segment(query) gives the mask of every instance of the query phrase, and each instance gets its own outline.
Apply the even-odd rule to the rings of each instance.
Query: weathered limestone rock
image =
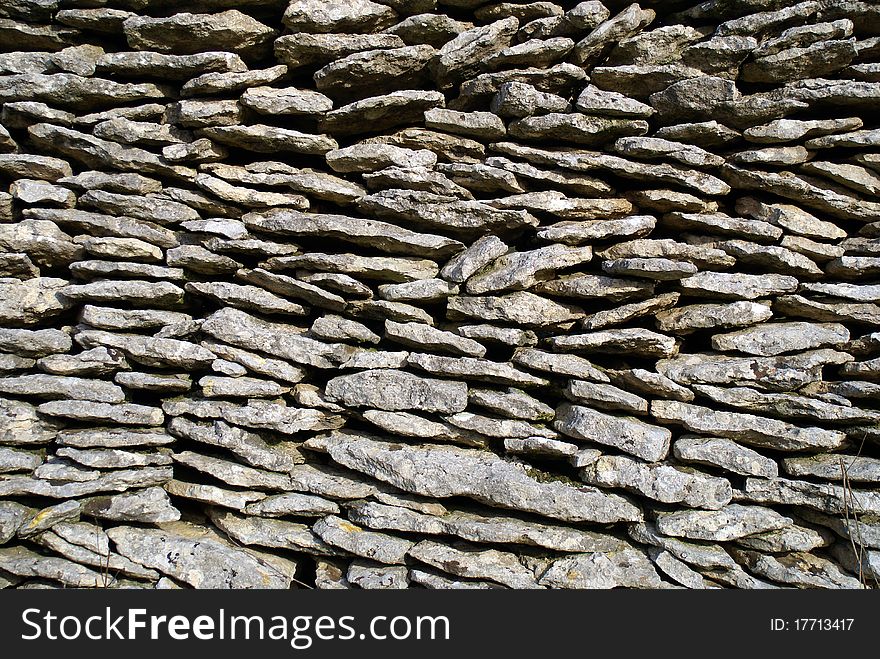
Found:
[[[336,434],[321,440],[314,440],[336,461],[352,469],[363,472],[408,491],[427,496],[438,497],[463,496],[508,509],[521,510],[568,521],[617,521],[638,519],[641,513],[622,498],[603,494],[598,491],[557,482],[540,482],[520,468],[485,452],[435,445],[412,447],[379,441],[365,436]],[[399,470],[404,462],[412,463],[412,469]]]
[[[329,400],[352,406],[367,406],[391,411],[412,409],[438,412],[453,413],[462,411],[467,403],[467,385],[462,382],[454,382],[420,377],[409,373],[377,369],[337,377],[327,383],[325,394]]]
[[[624,488],[664,503],[682,503],[686,506],[716,510],[722,508],[732,500],[732,489],[729,482],[724,479],[680,470],[670,466],[656,466],[643,463],[624,456],[604,456],[581,471],[581,478],[592,485]]]
[[[813,427],[803,428],[784,422],[747,414],[721,411],[681,402],[656,400],[651,403],[651,414],[660,421],[680,424],[694,432],[724,437],[740,441],[751,445],[783,451],[814,451],[839,447],[845,442],[845,435],[838,431],[831,431]]]
[[[207,531],[181,523],[166,530],[119,526],[111,529],[107,533],[119,553],[133,561],[198,588],[289,588],[296,565],[292,562],[233,547]]]
[[[156,18],[136,16],[126,19],[122,24],[129,46],[137,50],[149,50],[177,54],[198,53],[207,47],[230,51],[254,57],[268,49],[268,42],[275,34],[274,30],[245,14],[233,9],[215,14],[201,14],[179,13],[167,18]]]

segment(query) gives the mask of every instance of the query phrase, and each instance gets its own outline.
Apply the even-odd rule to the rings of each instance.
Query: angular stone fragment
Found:
[[[0,280],[0,320],[4,325],[14,327],[33,326],[58,315],[71,306],[71,302],[60,294],[68,288],[69,281],[51,277],[38,277],[22,281],[15,279]]]
[[[773,315],[769,305],[756,302],[741,301],[723,305],[719,304],[709,304],[689,305],[659,312],[656,316],[657,325],[662,331],[686,334],[697,330],[718,327],[734,327],[746,325],[752,325],[768,320]]]

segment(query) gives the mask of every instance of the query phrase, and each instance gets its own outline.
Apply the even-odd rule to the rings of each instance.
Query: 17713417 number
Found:
[[[854,623],[854,618],[796,618],[789,620],[778,618],[772,618],[770,627],[772,631],[847,631],[851,630]]]

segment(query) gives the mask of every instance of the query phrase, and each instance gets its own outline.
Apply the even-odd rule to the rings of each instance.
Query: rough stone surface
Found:
[[[738,0],[622,2],[443,0],[199,0],[189,6],[162,0],[6,0],[0,14],[0,587],[253,588],[850,588],[876,585],[880,572],[880,246],[880,63],[880,13],[874,3],[845,0]]]

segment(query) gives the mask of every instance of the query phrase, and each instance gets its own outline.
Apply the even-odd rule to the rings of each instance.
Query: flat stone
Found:
[[[91,588],[108,587],[115,579],[111,577],[106,577],[99,572],[63,558],[43,555],[21,546],[11,546],[0,549],[0,567],[7,573],[30,578],[43,578],[58,582],[68,587],[79,588]]]
[[[239,515],[228,511],[211,510],[210,515],[211,521],[222,531],[234,540],[243,545],[295,551],[315,555],[337,555],[342,553],[334,547],[325,543],[306,525],[288,521]]]
[[[84,347],[91,348],[102,346],[119,350],[132,360],[150,366],[171,366],[188,369],[208,366],[216,357],[213,353],[195,344],[175,339],[156,338],[130,334],[118,334],[97,330],[84,330],[76,335],[77,342]]]
[[[209,423],[194,422],[182,417],[175,417],[168,423],[168,431],[173,435],[228,450],[253,467],[281,472],[289,471],[297,464],[304,462],[304,458],[290,442],[279,442],[267,443],[259,434],[236,427],[219,420]]]
[[[75,400],[58,400],[40,404],[37,409],[40,413],[55,417],[59,417],[86,422],[105,422],[124,425],[144,425],[151,426],[160,425],[164,419],[161,409],[130,403],[122,403],[116,404]]]
[[[772,357],[745,357],[716,354],[699,354],[681,355],[673,359],[659,361],[656,366],[660,372],[683,384],[749,385],[772,391],[790,391],[822,379],[822,368],[828,364],[845,364],[854,360],[851,355],[829,349],[819,349],[798,354]]]
[[[321,444],[334,460],[357,471],[361,471],[410,492],[432,497],[465,496],[488,504],[510,509],[526,511],[568,521],[618,521],[639,518],[639,511],[621,498],[586,488],[580,488],[559,482],[540,482],[518,467],[486,452],[436,445],[408,446],[378,441],[364,436],[339,434],[321,440]],[[412,469],[400,470],[401,460],[412,465]]]
[[[677,353],[677,344],[674,338],[648,330],[636,328],[598,330],[587,334],[581,334],[553,337],[548,341],[552,347],[562,352],[597,352],[635,354],[645,356],[668,357]]]
[[[321,516],[329,514],[337,514],[341,511],[337,504],[324,498],[308,494],[296,493],[286,493],[278,495],[272,495],[247,504],[244,508],[244,512],[250,515],[273,518],[291,515],[298,516]]]
[[[753,450],[739,445],[731,440],[722,438],[711,438],[686,435],[677,439],[673,445],[673,453],[677,459],[685,462],[705,465],[722,469],[726,471],[747,476],[755,476],[767,478],[776,478],[778,474],[778,467],[775,461],[760,454]]]
[[[519,291],[503,296],[486,296],[478,297],[460,296],[450,297],[448,301],[447,314],[450,319],[467,317],[490,321],[502,321],[532,327],[557,324],[579,319],[583,317],[583,312],[575,306],[561,304],[526,291]]]
[[[312,528],[314,533],[327,543],[337,546],[356,555],[386,564],[402,564],[407,553],[414,547],[415,543],[401,538],[363,529],[342,518],[331,515],[320,519]]]
[[[37,72],[5,76],[0,87],[0,100],[5,103],[19,101],[38,101],[75,110],[89,110],[111,106],[115,103],[126,102],[142,102],[165,98],[165,91],[153,83],[119,83],[109,80],[92,77],[84,77],[69,73],[42,74]]]
[[[634,319],[650,315],[657,316],[661,312],[675,306],[680,296],[674,292],[660,295],[648,300],[623,305],[604,311],[597,312],[589,316],[581,322],[585,330],[596,330],[616,325],[620,325]]]
[[[768,480],[747,477],[744,490],[736,496],[746,501],[776,505],[790,505],[809,508],[825,513],[842,517],[852,514],[853,510],[860,515],[876,516],[880,506],[876,492],[872,490],[860,490],[829,483],[818,483],[780,478]]]
[[[848,118],[819,120],[807,120],[779,119],[763,125],[746,129],[742,134],[747,141],[759,143],[780,143],[825,136],[831,134],[847,132],[860,129],[864,123],[857,116]]]
[[[407,364],[436,375],[466,379],[474,379],[514,386],[540,386],[548,384],[546,380],[532,375],[515,368],[509,364],[471,357],[448,357],[419,353],[411,353],[407,359]]]
[[[6,394],[32,396],[45,399],[71,399],[109,403],[120,403],[125,400],[124,392],[116,385],[100,380],[42,374],[33,374],[0,378],[0,393]]]
[[[597,486],[622,488],[664,503],[683,503],[685,506],[715,510],[721,509],[731,501],[732,495],[731,485],[726,479],[705,475],[699,472],[686,471],[667,465],[649,465],[625,456],[602,456],[596,462],[581,470],[580,475],[584,481]]]
[[[661,588],[663,583],[647,556],[639,550],[631,548],[613,552],[577,554],[554,560],[538,579],[540,584],[553,588],[584,589],[609,589],[617,587],[636,588]]]
[[[614,150],[625,156],[650,159],[656,158],[673,160],[688,165],[698,167],[713,167],[723,164],[724,159],[696,146],[668,140],[656,137],[621,137],[614,142]]]
[[[582,406],[563,403],[557,410],[554,428],[564,434],[578,439],[592,441],[602,444],[615,447],[651,462],[662,460],[668,453],[671,435],[668,430],[642,422],[634,418],[610,415]]]
[[[273,153],[281,151],[313,155],[323,155],[338,148],[336,141],[329,136],[304,133],[296,130],[256,124],[247,126],[229,126],[211,127],[204,129],[204,133],[214,140],[223,144],[261,153]]]
[[[394,24],[398,15],[388,6],[367,0],[356,0],[352,2],[343,2],[336,0],[321,2],[314,0],[295,0],[288,5],[283,17],[284,23],[290,30],[313,33],[340,33],[347,34],[369,32],[378,32]]]
[[[850,333],[843,325],[827,323],[821,324],[798,322],[763,324],[726,334],[717,334],[712,337],[712,346],[714,350],[743,352],[747,354],[765,356],[773,356],[787,352],[798,352],[816,348],[840,346],[849,340]]]
[[[793,276],[772,274],[758,275],[738,273],[700,272],[694,275],[681,279],[679,284],[686,293],[698,296],[713,296],[725,299],[733,299],[752,300],[762,297],[794,292],[797,288],[798,282]]]
[[[111,449],[125,449],[168,445],[174,443],[174,438],[158,429],[142,429],[112,428],[110,429],[78,430],[66,430],[57,434],[56,442],[61,446],[82,449],[106,448]]]
[[[442,47],[437,53],[435,62],[432,64],[434,79],[441,89],[451,87],[480,73],[486,59],[493,54],[501,51],[510,45],[511,38],[519,27],[518,19],[511,16],[480,27],[476,27],[461,33]]]
[[[364,589],[405,589],[409,587],[409,570],[402,566],[379,566],[365,562],[354,561],[349,567],[346,577],[350,583]]]
[[[514,290],[528,288],[539,280],[549,278],[555,270],[567,268],[585,263],[592,259],[592,250],[588,247],[569,247],[561,245],[551,245],[535,250],[509,253],[501,256],[482,270],[467,280],[466,290],[469,294],[476,295],[502,290]]]
[[[123,27],[129,46],[137,50],[154,50],[167,53],[180,54],[196,53],[211,47],[234,52],[250,57],[255,57],[267,51],[269,40],[276,34],[275,30],[236,10],[229,10],[215,14],[201,14],[179,13],[167,18],[133,16],[123,21]]]
[[[119,494],[95,497],[83,501],[83,515],[108,520],[126,522],[159,523],[175,521],[180,518],[180,511],[172,505],[168,495],[162,487],[149,487],[144,489],[137,490],[133,489]]]
[[[441,108],[433,108],[425,111],[424,116],[425,126],[432,129],[445,131],[481,140],[494,140],[502,138],[506,133],[506,129],[502,120],[491,112],[462,112]]]
[[[634,215],[619,219],[609,219],[578,221],[566,221],[543,227],[536,233],[540,239],[572,245],[577,245],[612,238],[619,238],[644,235],[651,232],[656,224],[656,218],[646,215]]]
[[[186,55],[176,55],[147,51],[105,53],[96,62],[97,71],[128,77],[146,76],[164,79],[186,80],[206,73],[217,72],[241,72],[247,70],[247,66],[239,56],[233,53],[217,51],[203,52]]]
[[[696,405],[674,401],[654,400],[651,405],[651,414],[662,422],[680,424],[693,432],[732,439],[747,444],[782,451],[815,451],[838,448],[844,444],[845,437],[844,433],[812,427],[801,427],[788,423],[754,415],[732,412],[718,411]]]
[[[777,556],[766,555],[758,552],[743,551],[735,551],[735,555],[752,571],[759,575],[777,582],[804,588],[824,588],[847,589],[862,588],[862,583],[857,579],[846,574],[833,562],[806,552],[798,552]]]
[[[419,377],[408,373],[387,371],[381,369],[340,376],[329,381],[325,389],[325,394],[329,400],[341,402],[346,405],[365,406],[388,410],[423,409],[429,411],[452,413],[463,410],[466,406],[467,388],[465,384],[460,382],[447,382],[439,380]]]
[[[601,409],[626,412],[636,414],[645,414],[648,410],[648,401],[634,394],[611,385],[602,383],[595,383],[579,380],[570,380],[565,391],[565,397],[574,402],[593,406]]]
[[[880,463],[877,459],[861,456],[845,455],[841,454],[833,455],[828,454],[799,458],[785,458],[782,462],[783,469],[789,476],[800,477],[805,476],[819,478],[824,480],[872,483],[877,481],[880,476]]]
[[[313,77],[318,90],[336,98],[355,99],[395,90],[417,87],[424,84],[428,72],[426,68],[435,57],[436,49],[427,45],[416,45],[399,48],[371,50],[353,53],[332,62],[315,72]]]
[[[697,273],[697,267],[690,263],[682,261],[674,261],[669,259],[657,258],[649,259],[631,258],[629,259],[617,259],[603,262],[602,267],[603,271],[613,275],[633,276],[662,281],[677,280]]]
[[[200,531],[195,527],[180,525],[167,530],[119,526],[109,529],[107,533],[119,553],[132,560],[197,588],[288,588],[293,580],[294,564],[287,561],[281,562],[247,550],[239,549],[221,541],[218,537]]]
[[[397,34],[373,33],[375,34],[333,33],[316,33],[306,29],[279,37],[274,43],[274,52],[277,59],[292,69],[310,65],[319,66],[354,53],[373,50],[399,48],[408,44]]]
[[[366,196],[359,201],[359,207],[364,211],[387,219],[411,223],[449,232],[475,237],[489,231],[500,231],[518,229],[529,226],[537,226],[538,220],[525,210],[499,210],[480,201],[462,201],[454,198],[422,192],[388,190]]]
[[[346,352],[343,345],[322,343],[304,335],[304,331],[298,331],[293,326],[265,321],[238,310],[227,308],[219,310],[207,318],[202,326],[203,331],[222,342],[248,350],[256,350],[296,363],[316,366],[320,368],[332,368],[334,363],[342,361]]]
[[[415,559],[456,576],[487,579],[505,585],[510,588],[538,588],[533,572],[521,563],[514,554],[493,550],[483,550],[471,547],[462,543],[456,546],[450,546],[428,540],[424,540],[409,550],[408,555]]]
[[[713,511],[679,511],[659,514],[656,523],[658,531],[664,535],[709,541],[721,542],[738,539],[750,535],[784,528],[792,524],[792,520],[770,509],[758,506],[745,506],[738,504],[731,504],[721,509]]]
[[[810,551],[814,549],[824,547],[831,544],[832,535],[827,531],[817,530],[808,527],[798,526],[791,526],[783,529],[756,534],[739,539],[736,543],[740,547],[768,553],[779,553],[797,551]]]

